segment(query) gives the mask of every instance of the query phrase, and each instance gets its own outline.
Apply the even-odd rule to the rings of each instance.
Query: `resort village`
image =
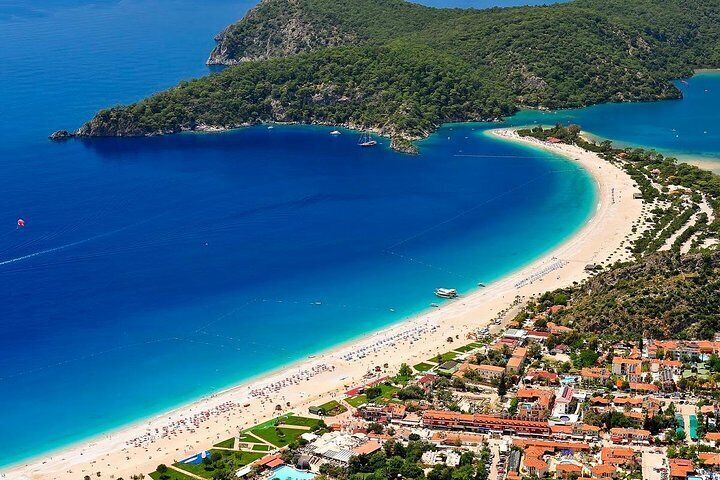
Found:
[[[547,295],[531,301],[508,323],[468,333],[465,339],[447,338],[447,352],[412,366],[378,365],[366,374],[366,383],[349,387],[343,395],[302,412],[285,412],[172,465],[160,465],[150,476],[156,480],[175,480],[233,478],[261,478],[285,480],[372,478],[415,478],[468,480],[544,478],[641,479],[679,479],[720,478],[720,440],[719,405],[715,391],[720,372],[720,335],[709,341],[658,341],[648,340],[608,342],[561,324],[566,299]]]

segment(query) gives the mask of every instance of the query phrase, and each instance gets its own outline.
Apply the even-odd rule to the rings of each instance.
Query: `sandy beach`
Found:
[[[624,239],[631,234],[632,223],[642,216],[642,202],[632,198],[637,190],[629,176],[592,153],[573,146],[544,143],[533,139],[521,138],[510,129],[499,129],[487,132],[504,140],[520,142],[565,156],[591,174],[597,184],[598,196],[594,215],[575,235],[546,255],[497,282],[438,308],[423,312],[405,321],[267,375],[142,422],[6,470],[2,478],[35,479],[82,479],[86,474],[94,478],[129,478],[134,474],[152,472],[159,463],[169,464],[232,436],[238,431],[284,412],[307,413],[307,407],[338,397],[350,387],[365,383],[364,374],[387,363],[393,371],[403,362],[412,365],[464,344],[468,333],[488,324],[516,300],[571,284],[586,277],[585,266],[590,263],[598,263],[626,258]],[[556,221],[562,221],[562,211]]]

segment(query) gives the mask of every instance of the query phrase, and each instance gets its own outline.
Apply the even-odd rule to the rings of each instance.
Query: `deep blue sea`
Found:
[[[0,2],[0,56],[3,66],[0,94],[0,322],[0,466],[17,462],[159,412],[402,319],[427,307],[438,285],[467,291],[480,282],[490,282],[545,253],[577,230],[591,216],[596,192],[589,176],[561,158],[484,137],[485,125],[448,125],[422,143],[419,157],[391,152],[383,139],[377,149],[358,149],[353,131],[331,138],[329,128],[262,126],[220,134],[191,134],[149,139],[103,139],[53,144],[45,138],[53,129],[77,127],[101,107],[134,100],[208,71],[204,64],[215,33],[242,15],[254,2],[231,0],[168,0],[20,1]],[[469,6],[470,2],[429,1],[432,5]],[[27,227],[16,229],[17,218],[24,218]]]

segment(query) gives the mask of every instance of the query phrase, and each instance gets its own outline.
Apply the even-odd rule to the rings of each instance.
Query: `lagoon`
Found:
[[[720,118],[717,113],[720,109],[720,71],[703,71],[689,79],[674,82],[684,95],[681,100],[653,102],[604,104],[580,109],[561,110],[553,112],[524,111],[509,120],[514,125],[568,123],[575,123],[598,137],[611,140],[620,145],[653,148],[681,159],[715,171],[720,170]]]

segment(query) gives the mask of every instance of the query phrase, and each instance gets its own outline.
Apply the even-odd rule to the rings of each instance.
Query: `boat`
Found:
[[[369,133],[365,132],[360,138],[358,142],[358,145],[362,147],[369,147],[374,146],[378,143],[377,142],[371,138]]]
[[[455,289],[442,288],[438,288],[434,291],[435,295],[441,298],[454,298],[458,296],[457,290]]]
[[[337,130],[334,130],[330,132],[330,135],[337,136],[337,135],[341,135],[341,132]]]
[[[480,287],[484,287],[483,288],[487,286],[483,283],[478,283],[479,288]]]

